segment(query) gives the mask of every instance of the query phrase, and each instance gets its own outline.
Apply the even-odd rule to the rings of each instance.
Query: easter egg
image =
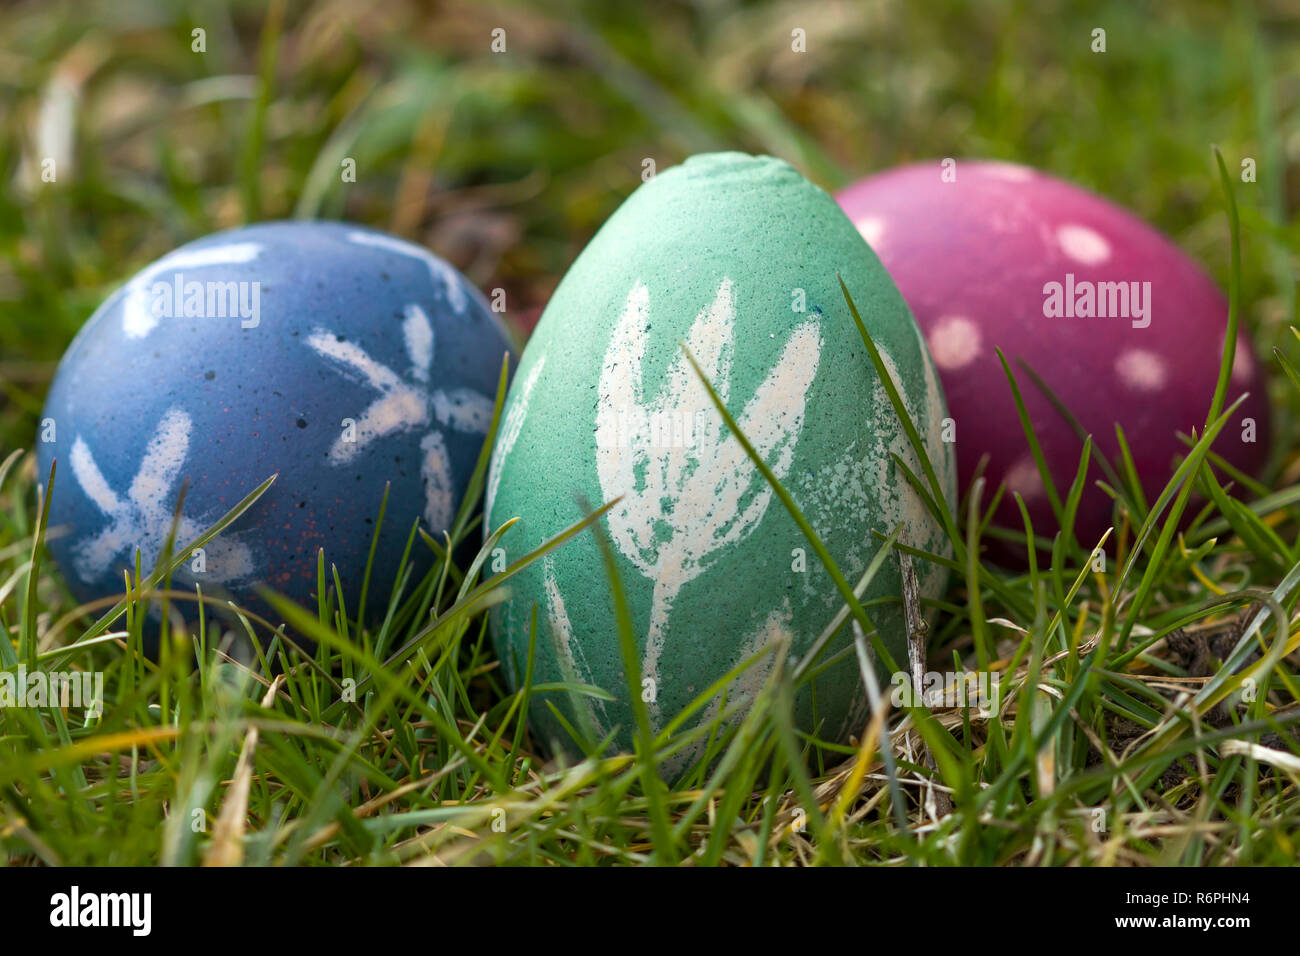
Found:
[[[268,491],[231,526],[184,562],[172,581],[252,605],[262,585],[302,603],[315,601],[318,550],[338,569],[349,613],[354,615],[385,489],[390,489],[369,583],[372,606],[385,607],[415,521],[439,539],[453,521],[490,424],[503,356],[510,348],[503,326],[474,287],[457,271],[419,246],[351,224],[277,222],[215,234],[185,245],[143,269],[107,300],[79,332],[61,361],[47,398],[37,447],[43,475],[54,458],[59,464],[50,501],[51,552],[76,598],[87,601],[121,594],[138,549],[144,574],[151,572],[169,534],[182,484],[186,487],[174,544],[178,550],[201,535],[269,476],[279,475]],[[418,572],[431,565],[431,554],[418,538],[411,553]]]
[[[775,664],[775,648],[801,656],[844,603],[795,521],[727,427],[686,357],[689,350],[746,437],[787,489],[850,583],[856,582],[889,533],[902,524],[907,542],[930,553],[944,553],[947,539],[890,457],[895,452],[919,475],[922,470],[869,357],[836,278],[842,275],[950,497],[955,476],[951,448],[941,440],[944,400],[917,326],[881,264],[828,194],[776,159],[726,153],[695,157],[640,186],[599,231],[562,279],[521,359],[489,469],[484,530],[518,518],[499,542],[512,561],[539,547],[602,503],[615,501],[597,533],[607,535],[637,635],[641,689],[654,728],[661,728],[716,681],[755,655],[763,655],[728,688],[727,708],[751,702]],[[492,635],[511,681],[524,682],[534,607],[537,618],[532,684],[594,685],[614,699],[565,691],[533,694],[532,724],[543,741],[567,751],[610,734],[626,748],[634,726],[611,589],[594,531],[566,540],[508,580],[509,598],[492,612]],[[865,715],[862,680],[845,626],[821,658],[826,668],[796,701],[799,724],[832,740],[860,731]],[[906,660],[898,565],[890,554],[863,600],[896,599],[871,608],[872,622],[896,660]],[[945,585],[944,567],[919,560],[923,594],[934,599]],[[683,769],[699,751],[698,746],[678,752],[667,769]],[[706,722],[718,714],[719,696],[695,715]]]
[[[1093,458],[1074,527],[1081,543],[1091,548],[1113,523],[1113,501],[1095,482],[1114,483],[1094,460],[1098,451],[1119,468],[1122,461],[1116,424],[1121,426],[1148,504],[1159,495],[1188,447],[1176,436],[1202,430],[1216,384],[1227,325],[1227,304],[1213,281],[1170,241],[1126,211],[1083,189],[1017,164],[987,161],[935,162],[890,169],[845,189],[837,199],[892,275],[925,333],[954,421],[960,488],[967,489],[983,455],[990,492],[1004,481],[1007,491],[997,515],[998,523],[1022,532],[1024,524],[1010,491],[1022,495],[1037,534],[1050,538],[1058,529],[1048,493],[1023,432],[1008,381],[994,350],[1002,349],[1017,379],[1054,485],[1064,498],[1078,470],[1083,440],[1025,368],[1032,369],[1093,442]],[[1227,402],[1249,393],[1212,447],[1245,473],[1256,472],[1266,457],[1269,413],[1262,373],[1244,334],[1237,341]]]

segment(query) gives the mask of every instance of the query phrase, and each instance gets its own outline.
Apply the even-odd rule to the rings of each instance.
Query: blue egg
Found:
[[[84,601],[120,595],[138,549],[147,574],[165,545],[183,482],[185,491],[176,548],[193,541],[266,478],[278,473],[276,483],[229,528],[183,564],[173,581],[258,607],[257,592],[262,585],[308,605],[316,600],[318,550],[339,570],[350,612],[354,614],[386,484],[391,487],[370,581],[373,606],[385,607],[414,521],[440,541],[453,522],[487,434],[504,353],[513,352],[506,329],[479,292],[457,270],[418,245],[351,224],[278,222],[219,233],[185,245],[144,269],[108,299],[76,336],[60,363],[46,403],[37,443],[42,477],[58,462],[50,509],[50,550],[75,596]],[[412,551],[418,569],[430,567],[433,553],[418,538]]]

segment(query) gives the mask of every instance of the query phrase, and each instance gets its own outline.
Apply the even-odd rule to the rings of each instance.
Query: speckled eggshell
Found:
[[[414,520],[438,537],[454,517],[487,431],[508,336],[477,290],[453,268],[417,245],[347,223],[283,223],[238,228],[187,244],[138,273],[94,314],[67,349],[47,398],[38,445],[42,474],[58,458],[49,524],[64,531],[49,546],[75,596],[85,601],[122,593],[124,571],[139,547],[145,572],[152,569],[167,535],[182,482],[188,482],[177,546],[192,541],[272,473],[279,479],[254,506],[180,570],[175,580],[258,607],[256,588],[261,584],[301,602],[314,602],[318,548],[338,570],[354,613],[385,484],[392,485],[369,588],[376,606],[385,606]],[[427,549],[417,541],[416,562],[428,567]]]
[[[1187,452],[1175,433],[1202,429],[1216,383],[1227,319],[1227,305],[1218,288],[1187,255],[1136,217],[1094,194],[1021,165],[988,161],[957,161],[953,183],[942,180],[943,166],[937,161],[896,168],[863,180],[840,193],[838,200],[889,270],[925,333],[954,419],[960,488],[967,488],[981,456],[988,454],[991,488],[1002,482],[1025,498],[1037,534],[1051,537],[1057,527],[994,348],[1000,347],[1011,363],[1056,486],[1064,495],[1077,471],[1082,442],[1016,360],[1022,359],[1039,374],[1111,461],[1120,461],[1115,422],[1122,425],[1149,503],[1167,483],[1176,457]],[[1251,393],[1215,442],[1215,450],[1246,473],[1254,473],[1266,458],[1269,416],[1263,377],[1244,334],[1238,341],[1228,400]],[[1094,544],[1112,523],[1112,500],[1093,483],[1105,477],[1094,462],[1075,524],[1081,542]],[[1127,283],[1150,308],[1129,308],[1102,283]],[[997,514],[1000,524],[1020,530],[1024,525],[1010,493]],[[1108,317],[1078,317],[1091,294],[1098,313],[1103,291]],[[1065,315],[1070,298],[1078,307],[1073,318]]]
[[[776,159],[726,153],[695,157],[642,185],[605,224],[563,278],[522,357],[489,471],[486,506],[491,527],[519,518],[502,540],[512,561],[535,548],[600,504],[621,497],[605,520],[635,624],[643,676],[653,682],[652,721],[659,728],[726,672],[784,634],[797,655],[806,650],[843,602],[793,520],[723,423],[680,349],[688,346],[746,433],[792,494],[851,582],[857,579],[881,543],[871,535],[906,521],[913,544],[940,552],[946,541],[888,457],[893,449],[919,469],[845,304],[835,274],[845,277],[944,478],[955,480],[952,452],[939,438],[945,403],[918,330],[888,274],[829,195]],[[510,679],[520,683],[528,651],[530,614],[536,606],[538,623],[534,684],[564,680],[603,687],[614,701],[552,693],[535,695],[532,718],[543,739],[572,749],[568,734],[545,706],[551,701],[589,741],[620,727],[616,742],[630,745],[632,721],[609,584],[593,534],[583,532],[510,581],[511,599],[493,613],[492,632]],[[825,739],[858,731],[865,714],[860,677],[851,651],[818,679],[816,720]],[[901,607],[874,607],[874,622],[896,656],[904,649]],[[729,703],[750,701],[773,666],[770,654],[731,687]],[[888,561],[866,599],[899,595],[897,564]],[[936,597],[944,585],[944,569],[920,563],[925,596]],[[797,704],[802,727],[814,726],[811,696],[805,692]],[[827,654],[843,650],[851,640],[846,627]]]

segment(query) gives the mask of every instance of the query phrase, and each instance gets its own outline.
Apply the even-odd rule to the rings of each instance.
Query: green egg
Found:
[[[844,601],[789,512],[724,423],[682,350],[693,354],[741,429],[789,492],[850,583],[856,583],[886,536],[901,523],[906,541],[929,552],[947,554],[947,538],[890,456],[896,452],[918,476],[922,469],[870,360],[837,281],[842,276],[920,434],[950,502],[955,490],[955,456],[944,432],[947,411],[933,365],[908,307],[878,259],[832,198],[783,161],[733,152],[696,156],[640,186],[593,238],[561,281],[522,357],[508,398],[487,479],[485,528],[518,518],[499,543],[513,563],[603,503],[620,499],[603,519],[636,629],[644,701],[658,731],[719,678],[767,646],[787,641],[792,656],[806,653]],[[613,700],[559,690],[533,694],[530,718],[543,743],[576,753],[571,731],[594,743],[616,729],[615,746],[630,750],[634,724],[610,584],[594,533],[584,530],[508,581],[510,597],[490,615],[493,640],[513,687],[524,681],[534,607],[537,621],[533,684],[587,684],[605,689]],[[796,698],[797,723],[831,741],[862,732],[867,700],[847,625],[821,655],[829,664]],[[907,662],[898,563],[892,554],[865,594],[873,623],[901,667]],[[770,652],[730,684],[725,705],[742,713],[776,665]],[[922,597],[937,598],[947,580],[943,566],[918,561]],[[702,751],[703,741],[676,754],[667,770],[682,769]],[[723,702],[717,696],[685,723],[711,722]]]

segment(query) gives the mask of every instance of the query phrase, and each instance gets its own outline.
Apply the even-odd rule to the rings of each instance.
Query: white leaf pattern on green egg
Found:
[[[650,320],[650,294],[639,281],[632,289],[605,355],[599,385],[596,452],[600,488],[606,501],[623,496],[609,513],[609,527],[618,548],[654,585],[642,676],[656,682],[672,606],[683,587],[705,570],[711,555],[740,541],[756,528],[770,504],[773,492],[734,435],[726,432],[705,388],[683,354],[677,353],[656,398],[647,403],[642,372]],[[778,360],[743,409],[737,423],[779,479],[788,474],[804,415],[806,394],[817,374],[822,341],[815,318],[808,318],[794,328]],[[724,402],[730,398],[735,315],[732,281],[724,278],[711,305],[698,313],[685,344]],[[679,421],[703,409],[689,440],[655,447],[656,423]]]
[[[543,559],[543,578],[547,604],[547,620],[557,661],[565,680],[572,684],[587,683],[590,670],[579,642],[574,640],[573,630],[564,601],[555,580],[553,556],[548,554]],[[608,719],[603,701],[584,696],[579,699],[579,720],[587,726],[582,727],[594,740],[603,737],[608,732]]]
[[[518,397],[508,403],[508,409],[500,427],[489,469],[484,506],[484,524],[490,530],[492,508],[505,463],[519,437],[528,411],[529,399],[546,362],[546,357],[541,355],[521,383]]]

